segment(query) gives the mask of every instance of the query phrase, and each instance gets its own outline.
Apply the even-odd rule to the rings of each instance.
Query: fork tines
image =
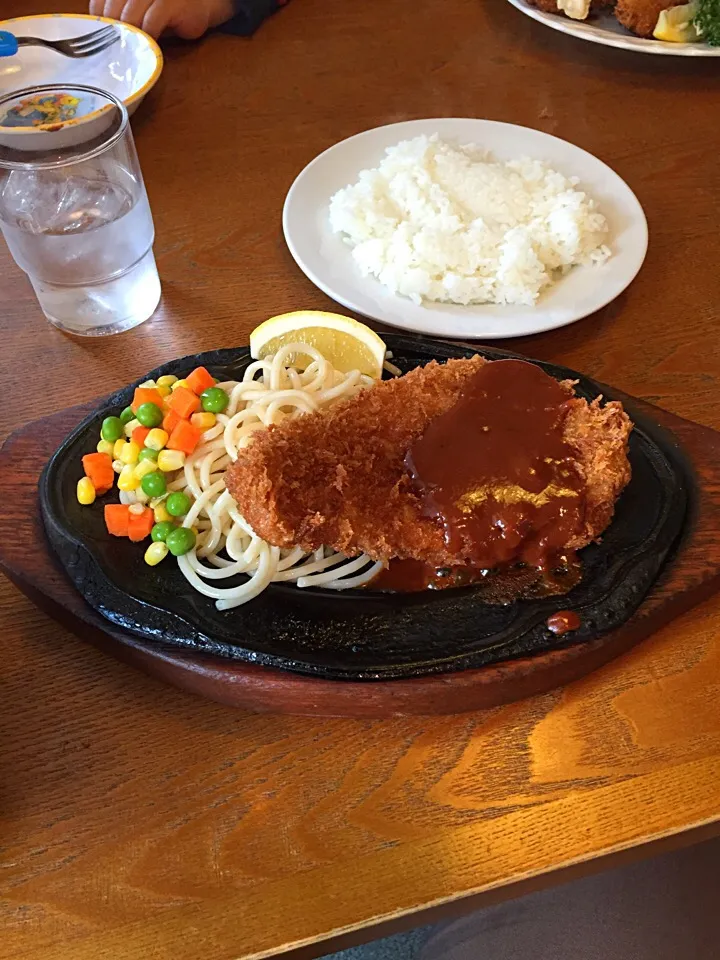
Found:
[[[70,49],[77,55],[87,56],[105,49],[119,39],[119,34],[113,25],[108,26],[65,42]]]

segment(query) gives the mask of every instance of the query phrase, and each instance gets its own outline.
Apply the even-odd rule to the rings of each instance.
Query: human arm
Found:
[[[90,0],[90,13],[129,23],[156,37],[167,31],[171,32],[184,39],[197,39],[210,29],[223,25],[227,31],[246,36],[254,32],[263,20],[283,4],[284,0]]]

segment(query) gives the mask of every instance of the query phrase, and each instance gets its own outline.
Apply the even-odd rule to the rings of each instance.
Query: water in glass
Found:
[[[16,262],[30,277],[44,312],[57,325],[77,332],[88,331],[108,333],[132,324],[132,320],[142,314],[144,319],[154,311],[160,296],[160,286],[152,250],[154,228],[145,188],[118,164],[113,171],[97,171],[105,176],[93,178],[91,170],[66,178],[61,170],[53,183],[31,171],[15,170],[10,173],[0,194],[0,216],[6,241]]]
[[[86,114],[63,123],[5,128],[0,122],[0,226],[14,260],[29,276],[44,314],[56,325],[69,332],[95,336],[120,332],[149,319],[159,302],[161,290],[153,253],[154,225],[125,106],[109,93],[81,85],[58,87],[44,85],[0,96],[0,118],[5,110],[24,106],[29,98],[71,97],[76,104],[85,104]]]

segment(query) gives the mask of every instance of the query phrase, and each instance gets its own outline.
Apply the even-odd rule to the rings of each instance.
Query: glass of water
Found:
[[[0,97],[0,226],[13,258],[30,279],[45,316],[58,328],[76,335],[97,336],[121,332],[148,320],[158,305],[161,289],[153,253],[154,225],[124,104],[110,93],[82,85],[46,85],[24,89]]]

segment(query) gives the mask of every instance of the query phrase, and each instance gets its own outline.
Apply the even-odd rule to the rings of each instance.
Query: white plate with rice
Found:
[[[486,340],[530,335],[567,325],[604,307],[629,285],[641,267],[647,250],[647,223],[640,203],[625,182],[603,162],[576,146],[533,129],[487,120],[445,118],[409,121],[372,129],[334,145],[311,162],[296,179],[286,198],[283,214],[284,237],[296,262],[312,282],[344,307],[396,327],[432,335]]]

